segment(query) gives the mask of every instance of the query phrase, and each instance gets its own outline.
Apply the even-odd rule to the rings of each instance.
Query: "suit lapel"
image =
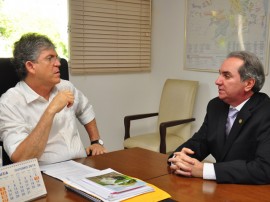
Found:
[[[245,104],[239,112],[236,118],[229,134],[227,138],[227,140],[225,140],[225,143],[222,151],[221,160],[223,160],[228,152],[230,148],[235,140],[239,135],[242,128],[250,117],[252,113],[251,112],[255,105],[256,107],[256,96],[252,96],[249,101]],[[226,120],[225,123],[226,125]]]
[[[227,118],[229,109],[229,105],[225,103],[224,104],[224,105],[222,109],[221,109],[219,113],[220,113],[219,122],[218,120],[217,134],[220,134],[217,137],[217,148],[219,151],[218,150],[217,154],[219,157],[216,158],[219,159],[223,156],[223,149],[226,141],[226,137],[225,130]]]

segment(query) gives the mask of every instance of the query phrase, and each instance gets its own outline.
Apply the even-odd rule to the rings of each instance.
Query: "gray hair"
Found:
[[[255,84],[252,89],[253,92],[259,92],[263,86],[265,81],[265,75],[263,66],[261,62],[258,57],[254,54],[250,52],[246,51],[236,51],[228,54],[227,58],[231,58],[233,57],[238,58],[244,61],[244,64],[240,67],[238,71],[240,75],[241,80],[244,81],[251,78],[255,80]]]
[[[43,50],[54,49],[55,49],[55,45],[52,42],[47,36],[36,33],[29,33],[22,35],[22,36],[18,41],[14,43],[13,56],[13,57],[12,61],[15,67],[17,73],[20,79],[23,80],[25,79],[27,75],[27,71],[25,65],[26,61],[36,61]]]

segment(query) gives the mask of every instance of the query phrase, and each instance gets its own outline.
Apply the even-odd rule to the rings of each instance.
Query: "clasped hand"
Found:
[[[199,162],[197,159],[189,157],[188,155],[194,154],[194,150],[193,152],[192,150],[187,148],[183,148],[180,152],[175,152],[173,157],[168,160],[171,164],[170,168],[173,172],[173,173],[189,177],[203,177],[203,163]]]

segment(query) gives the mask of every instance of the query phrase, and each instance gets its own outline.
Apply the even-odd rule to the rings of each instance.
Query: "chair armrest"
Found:
[[[168,127],[172,127],[178,125],[188,123],[196,120],[194,119],[196,118],[190,118],[188,119],[176,120],[164,122],[160,123],[160,128],[159,126],[160,134],[160,153],[162,153],[166,154],[166,130]]]
[[[135,120],[142,119],[150,117],[156,116],[159,114],[157,113],[147,113],[145,114],[141,114],[133,115],[125,116],[124,118],[125,134],[124,139],[126,139],[130,137],[130,124],[131,120]]]

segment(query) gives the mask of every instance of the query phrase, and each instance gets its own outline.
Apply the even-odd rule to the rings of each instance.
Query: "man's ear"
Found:
[[[255,82],[255,79],[251,78],[249,80],[248,78],[245,82],[245,90],[246,92],[251,91],[251,90],[255,84],[256,80]]]
[[[34,74],[35,72],[35,66],[33,62],[31,61],[27,61],[25,64],[25,66],[26,68],[29,73]]]

